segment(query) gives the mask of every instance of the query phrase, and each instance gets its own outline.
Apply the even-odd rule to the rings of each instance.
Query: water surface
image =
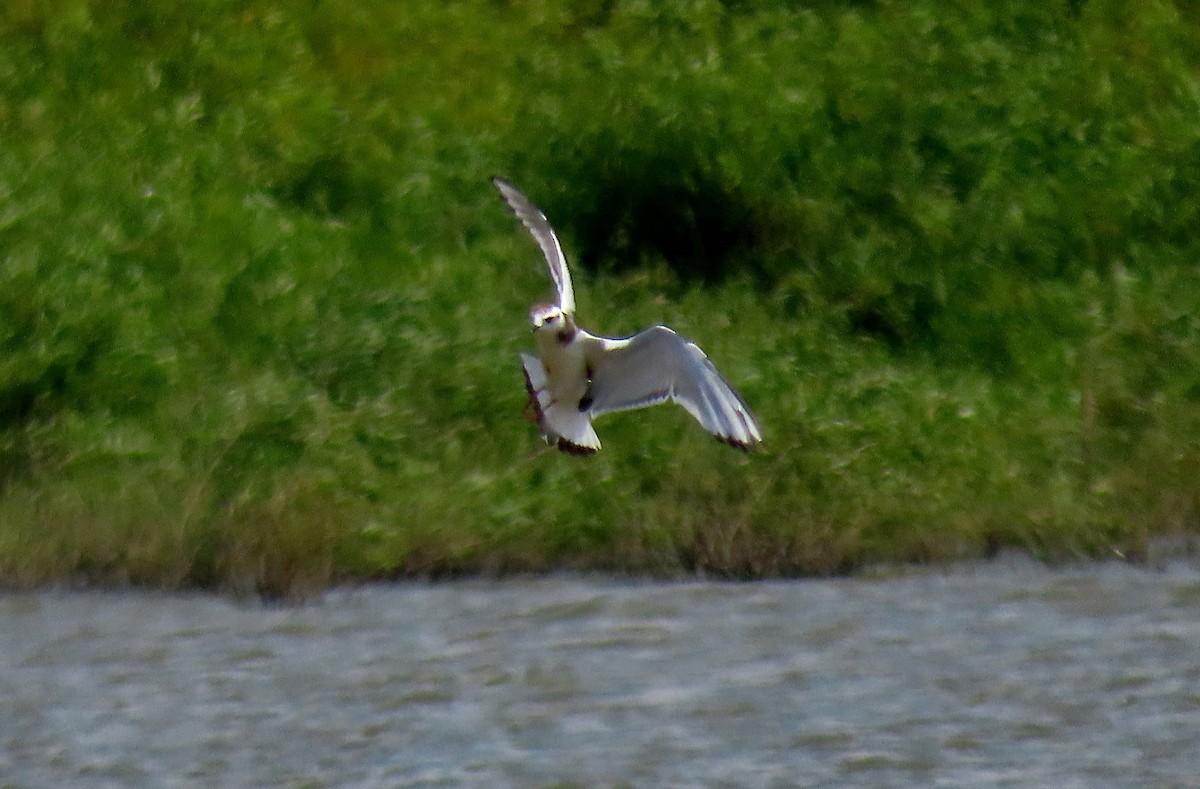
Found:
[[[762,583],[654,583],[575,578],[381,586],[337,591],[306,607],[281,607],[239,603],[218,597],[146,593],[52,592],[0,595],[0,786],[547,786],[907,786],[1200,787],[1200,570],[1183,562],[1152,571],[1115,563],[1051,570],[1017,560],[886,578]]]

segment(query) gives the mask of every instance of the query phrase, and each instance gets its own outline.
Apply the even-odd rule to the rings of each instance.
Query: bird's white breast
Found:
[[[539,329],[536,336],[541,360],[547,375],[547,384],[556,402],[574,407],[582,399],[588,388],[588,369],[585,338],[586,332],[576,331],[573,337],[567,341],[560,340],[557,332],[548,327]]]

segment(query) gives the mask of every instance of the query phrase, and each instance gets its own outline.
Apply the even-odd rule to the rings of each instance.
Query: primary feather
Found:
[[[544,214],[519,191],[504,179],[494,176],[493,182],[515,215],[528,230],[539,246],[548,265],[558,296],[558,306],[563,313],[573,313],[575,309],[572,283],[564,254],[556,235]]]

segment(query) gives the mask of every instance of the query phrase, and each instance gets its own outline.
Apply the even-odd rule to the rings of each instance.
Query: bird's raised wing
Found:
[[[575,307],[572,284],[568,267],[559,242],[550,224],[544,214],[518,190],[510,183],[499,177],[494,177],[492,181],[516,216],[528,230],[539,246],[546,260],[558,294],[558,306],[563,313],[574,313]]]
[[[667,327],[659,326],[646,330],[631,338],[620,340],[598,338],[588,359],[592,372],[591,387],[579,407],[594,416],[607,412],[643,407],[667,401],[678,402],[707,430],[720,440],[745,450],[762,440],[761,432],[746,404],[722,377],[702,350]]]

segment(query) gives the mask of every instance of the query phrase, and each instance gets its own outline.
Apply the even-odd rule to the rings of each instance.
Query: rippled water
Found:
[[[658,584],[572,578],[377,587],[340,591],[304,607],[263,607],[211,597],[129,593],[45,593],[0,595],[0,786],[541,786],[546,784],[661,786],[1200,786],[1200,570],[1182,563],[1151,572],[1113,563],[1054,571],[1018,561],[889,578],[744,584],[692,583]]]

